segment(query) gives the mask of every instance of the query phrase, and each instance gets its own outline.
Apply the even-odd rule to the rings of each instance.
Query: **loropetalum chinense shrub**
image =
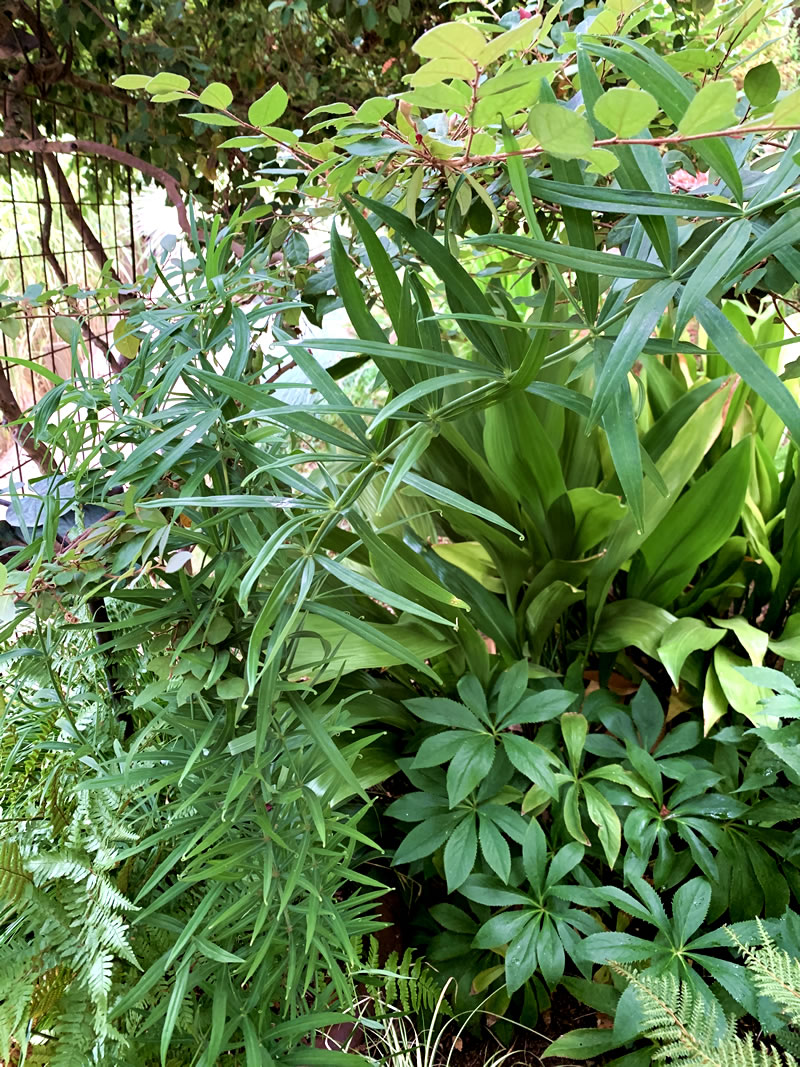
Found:
[[[410,935],[441,981],[456,977],[452,1004],[531,1024],[563,990],[616,1023],[565,1037],[556,1051],[650,1062],[635,994],[607,963],[688,982],[695,996],[778,1029],[722,927],[765,914],[790,950],[798,904],[796,691],[791,680],[800,661],[796,371],[792,359],[800,100],[745,43],[766,13],[762,4],[722,4],[692,14],[620,1],[595,10],[468,14],[429,31],[414,46],[422,62],[401,99],[330,105],[317,131],[281,130],[286,94],[276,85],[254,104],[230,148],[275,150],[277,163],[258,178],[265,205],[207,221],[175,255],[153,265],[126,302],[125,370],[110,381],[80,371],[80,329],[72,331],[76,371],[36,405],[32,427],[73,492],[58,498],[48,480],[36,518],[13,500],[4,534],[5,770],[22,753],[29,788],[5,792],[3,981],[6,1057],[25,1047],[45,1062],[335,1064],[331,1029],[355,1002],[361,938],[377,927],[377,899],[399,872],[410,901]],[[239,124],[224,85],[194,93],[179,75],[124,80],[164,102],[201,98],[211,124]],[[319,323],[341,306],[353,329],[344,338],[303,334],[301,314]],[[309,217],[331,232],[321,256],[308,257]],[[347,375],[368,367],[377,387],[365,400]],[[75,529],[59,531],[59,510],[68,509]],[[91,900],[85,928],[70,921]]]

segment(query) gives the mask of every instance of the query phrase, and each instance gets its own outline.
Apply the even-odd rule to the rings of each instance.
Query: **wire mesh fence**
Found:
[[[89,294],[109,275],[126,283],[136,275],[137,246],[134,223],[134,182],[129,168],[81,152],[79,142],[115,143],[127,128],[127,109],[122,106],[114,117],[94,114],[89,108],[69,106],[5,87],[2,91],[3,152],[0,156],[0,294],[18,296],[0,322],[0,487],[12,479],[23,483],[40,472],[37,450],[24,424],[13,426],[24,412],[50,388],[52,382],[34,369],[36,365],[63,377],[72,369],[73,350],[63,320],[70,317],[81,323],[81,358],[92,374],[104,374],[113,366],[113,329],[121,319],[118,304]],[[31,302],[46,291],[66,288],[69,294],[66,304]],[[57,130],[59,151],[52,151]]]

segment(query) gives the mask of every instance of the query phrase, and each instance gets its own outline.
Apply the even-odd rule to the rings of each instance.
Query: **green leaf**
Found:
[[[485,729],[477,717],[464,705],[446,698],[415,698],[404,702],[411,712],[424,721],[432,723],[480,733]]]
[[[536,818],[531,818],[523,842],[523,867],[527,878],[531,886],[537,894],[541,893],[544,886],[547,854],[547,842],[543,831]]]
[[[532,918],[531,912],[527,910],[520,911],[516,910],[504,912],[494,915],[483,925],[475,936],[473,942],[473,947],[480,949],[491,949],[506,945],[514,939]]]
[[[657,652],[658,657],[664,665],[676,689],[679,687],[681,671],[686,660],[692,652],[700,650],[709,651],[723,638],[723,631],[708,626],[700,620],[688,617],[676,620],[664,630]]]
[[[223,83],[217,82],[212,82],[203,90],[199,97],[199,102],[203,105],[224,110],[228,108],[233,100],[233,94],[229,87]]]
[[[183,999],[187,989],[192,959],[191,955],[187,955],[176,969],[175,977],[168,1003],[160,1038],[160,1057],[162,1065],[166,1065],[169,1047],[177,1020],[183,1004]]]
[[[744,617],[736,615],[729,618],[722,619],[716,618],[711,620],[714,624],[735,634],[750,659],[752,667],[761,667],[769,645],[769,635],[767,631],[758,628],[749,623]]]
[[[542,102],[534,105],[529,114],[527,124],[530,131],[545,151],[558,158],[566,160],[580,158],[592,149],[594,144],[594,134],[586,118],[556,103]]]
[[[431,59],[466,59],[471,65],[486,45],[486,38],[477,28],[464,22],[448,22],[436,26],[422,35],[412,46],[412,50],[421,57]]]
[[[565,712],[560,718],[561,731],[573,771],[578,771],[588,730],[588,723],[585,717],[577,712]]]
[[[668,522],[661,525],[646,539],[630,570],[627,589],[631,597],[662,606],[670,605],[689,583],[700,565],[712,557],[732,534],[739,523],[751,474],[753,450],[753,439],[747,436],[730,450],[683,495],[672,508]],[[709,509],[709,501],[715,501],[714,507]]]
[[[447,840],[455,827],[463,817],[462,812],[451,812],[446,814],[432,816],[411,830],[396,849],[392,862],[393,866],[410,863],[416,860],[432,854]]]
[[[752,230],[750,222],[744,219],[733,222],[719,235],[714,235],[713,241],[694,270],[685,282],[678,306],[674,330],[676,338],[680,336],[700,303],[722,279],[726,277],[749,241]]]
[[[646,90],[627,87],[613,87],[600,96],[594,105],[595,118],[620,138],[631,138],[644,131],[659,111],[658,101]]]
[[[772,103],[776,98],[781,86],[781,79],[780,74],[774,63],[769,61],[751,68],[745,75],[743,85],[745,93],[751,104],[756,107],[765,107]]]
[[[763,725],[772,721],[772,717],[768,715],[761,703],[772,695],[771,690],[757,686],[745,678],[736,668],[745,665],[745,661],[720,644],[714,651],[714,666],[718,682],[726,702],[756,725]]]
[[[729,128],[736,125],[737,121],[734,109],[736,105],[736,88],[732,80],[708,81],[692,99],[678,125],[679,132],[688,135],[706,133]]]
[[[152,79],[150,75],[130,74],[126,74],[119,77],[112,83],[115,87],[126,90],[133,90],[145,88]]]
[[[618,43],[624,44],[624,48],[614,48],[587,40],[583,46],[593,54],[608,61],[641,86],[649,91],[658,101],[661,108],[674,123],[680,123],[695,94],[691,84],[667,64],[663,58],[636,39],[620,39]],[[720,139],[698,140],[695,144],[695,152],[716,170],[732,191],[737,201],[741,203],[743,196],[742,181],[738,166],[727,143]]]
[[[772,123],[777,126],[792,126],[797,125],[800,120],[800,90],[796,90],[790,93],[778,100],[773,109]]]
[[[681,216],[689,218],[712,217],[741,217],[741,212],[736,206],[721,200],[712,200],[687,194],[650,192],[638,189],[624,188],[586,187],[537,178],[529,178],[529,186],[533,195],[547,202],[576,207],[591,211],[617,213],[624,215],[647,216]]]
[[[504,733],[502,739],[504,750],[511,764],[534,784],[539,785],[551,798],[556,799],[558,795],[558,788],[551,768],[552,756],[546,749],[525,737],[512,733]]]
[[[406,473],[402,480],[407,484],[442,504],[478,517],[504,528],[514,533],[522,539],[522,535],[518,529],[505,521],[502,517],[456,492],[420,476],[416,474]]]
[[[443,861],[448,893],[452,893],[459,889],[472,872],[477,856],[477,838],[474,812],[469,812],[454,829],[445,846]]]
[[[673,925],[680,945],[685,945],[693,933],[699,928],[706,918],[711,899],[711,886],[705,879],[697,877],[690,880],[679,887],[673,896],[672,905]]]
[[[230,127],[237,127],[241,125],[239,121],[229,116],[212,113],[194,112],[189,112],[185,113],[181,113],[181,117],[187,118],[211,126],[221,127],[225,126]]]
[[[602,793],[588,782],[583,782],[583,792],[589,818],[597,828],[600,842],[605,854],[609,867],[613,869],[621,848],[621,826],[619,818],[614,809]]]
[[[190,83],[189,79],[183,76],[168,72],[161,72],[148,80],[144,86],[147,91],[152,94],[163,94],[173,92],[182,93],[189,89]]]
[[[413,768],[428,768],[438,766],[452,759],[459,749],[461,745],[470,735],[470,731],[458,730],[448,730],[425,739],[420,745],[412,763]]]
[[[379,498],[377,506],[377,514],[381,515],[387,507],[398,486],[411,478],[410,470],[425,451],[433,438],[433,430],[427,425],[421,424],[416,427],[398,452],[391,467],[387,468],[388,474]]]
[[[631,391],[627,381],[623,382],[612,398],[601,420],[608,443],[610,454],[629,508],[638,529],[642,529],[644,524],[644,498],[642,451],[639,441]]]
[[[505,966],[506,984],[510,995],[516,992],[532,975],[536,969],[537,963],[536,949],[539,935],[540,921],[540,916],[532,916],[530,922],[524,926],[508,947],[505,958]]]
[[[522,235],[489,234],[468,239],[467,243],[475,245],[488,245],[504,249],[571,270],[582,270],[612,278],[663,279],[670,277],[664,268],[656,264],[634,258],[596,251],[579,247],[532,239]]]
[[[596,425],[615,392],[624,384],[628,373],[639,356],[678,287],[677,281],[665,280],[656,283],[643,294],[632,308],[613,344],[598,375],[592,405],[592,414],[589,421],[590,426]]]
[[[511,856],[508,844],[500,831],[491,819],[479,810],[479,836],[481,851],[485,860],[488,865],[505,884],[509,881],[511,867]]]
[[[464,742],[459,751],[451,762],[447,772],[447,788],[450,807],[454,807],[467,797],[488,775],[493,765],[496,749],[494,739],[487,734],[473,736]]]
[[[730,366],[783,421],[794,439],[800,442],[800,410],[794,398],[785,385],[765,363],[759,355],[744,339],[727,317],[707,299],[703,297],[696,311],[696,317],[717,349]]]
[[[509,30],[496,36],[473,58],[480,67],[485,68],[511,50],[518,51],[528,48],[532,44],[541,24],[541,16],[536,16],[522,21],[516,26]]]
[[[379,602],[387,604],[401,611],[406,611],[412,614],[449,627],[456,625],[443,617],[380,585],[364,575],[323,555],[317,555],[316,559],[321,565],[340,581]]]
[[[282,116],[288,104],[288,97],[286,92],[279,84],[275,84],[263,95],[251,104],[248,113],[248,118],[251,124],[261,128],[269,126]]]
[[[676,621],[676,617],[664,608],[639,600],[629,598],[608,603],[600,616],[592,645],[595,651],[602,652],[618,651],[630,646],[639,648],[651,657],[656,658],[658,648],[668,627]]]
[[[615,1037],[613,1029],[596,1028],[577,1029],[564,1034],[548,1045],[541,1055],[545,1057],[557,1056],[561,1058],[582,1060],[595,1058],[618,1047],[619,1039]]]

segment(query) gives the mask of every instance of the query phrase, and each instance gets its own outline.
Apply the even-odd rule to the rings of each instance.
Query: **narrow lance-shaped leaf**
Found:
[[[589,428],[596,425],[616,390],[621,386],[676,291],[679,283],[675,281],[663,281],[655,284],[642,295],[632,309],[613,345],[598,376],[589,424]]]
[[[766,403],[784,422],[795,441],[800,441],[800,408],[785,384],[765,364],[759,355],[744,339],[723,312],[704,297],[698,304],[696,316],[702,327],[723,357],[731,367]]]
[[[729,225],[722,234],[714,235],[713,241],[694,270],[685,282],[676,313],[675,336],[679,337],[694,314],[701,299],[707,296],[711,291],[729,272],[730,264],[735,262],[745,247],[750,237],[751,225],[748,220],[738,220]]]

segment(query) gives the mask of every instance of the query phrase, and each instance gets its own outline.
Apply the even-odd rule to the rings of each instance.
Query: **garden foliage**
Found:
[[[4,819],[0,993],[6,1056],[30,1042],[29,1062],[320,1064],[364,1061],[357,1049],[333,1049],[331,1028],[349,1015],[386,886],[403,902],[410,936],[427,965],[424,986],[400,1001],[430,1010],[430,980],[455,979],[451,1005],[534,1026],[554,997],[569,995],[615,1023],[559,1037],[553,1056],[613,1056],[626,1067],[649,1063],[652,1048],[636,989],[680,990],[687,1011],[753,1016],[768,1034],[787,1025],[733,949],[724,925],[766,917],[776,943],[796,955],[800,868],[797,836],[800,488],[795,441],[800,424],[791,325],[799,268],[800,97],[745,45],[767,14],[760,2],[668,7],[609,0],[603,9],[468,14],[429,30],[414,45],[420,63],[401,98],[321,106],[303,135],[279,125],[289,100],[278,84],[255,101],[241,124],[225,84],[194,91],[182,74],[126,74],[118,84],[166,105],[205,106],[209,125],[240,126],[228,147],[275,153],[256,181],[265,202],[195,228],[190,242],[152,263],[126,305],[125,370],[111,380],[88,376],[80,363],[81,330],[71,331],[75,369],[36,405],[32,424],[75,492],[12,498],[4,554],[4,775]],[[321,256],[309,254],[310,219],[331,234]],[[352,328],[308,332],[340,308]]]

